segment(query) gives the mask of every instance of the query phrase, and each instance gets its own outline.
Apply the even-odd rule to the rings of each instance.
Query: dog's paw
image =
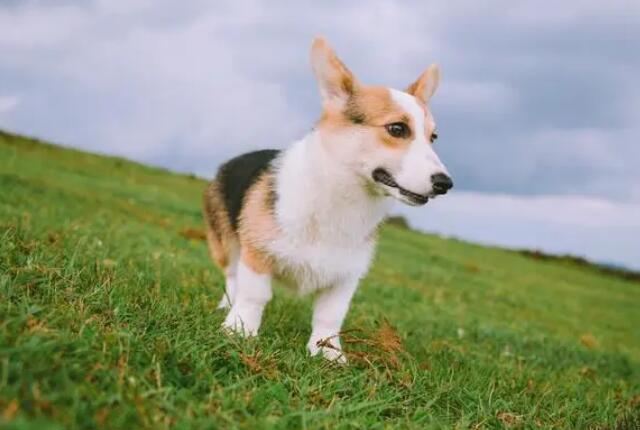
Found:
[[[248,314],[244,315],[233,305],[222,325],[224,331],[242,336],[246,338],[257,336],[260,325],[260,317]]]
[[[307,347],[311,355],[314,356],[321,354],[326,359],[333,362],[341,364],[346,364],[347,360],[340,346],[340,342],[337,337],[317,338],[312,337],[309,341]]]

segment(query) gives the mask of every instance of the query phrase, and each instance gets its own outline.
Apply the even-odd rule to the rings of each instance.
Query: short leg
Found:
[[[342,363],[346,363],[346,358],[342,352],[339,335],[343,321],[348,311],[351,299],[356,290],[358,285],[357,280],[340,284],[321,292],[317,298],[314,307],[312,326],[312,333],[308,345],[308,349],[312,356],[321,353],[325,358]]]
[[[224,269],[225,275],[225,291],[223,296],[218,305],[218,309],[229,309],[233,304],[235,299],[237,278],[237,274],[239,259],[239,250],[234,247],[229,254],[229,265]]]
[[[262,314],[265,306],[272,297],[271,282],[271,275],[267,273],[258,273],[248,265],[241,259],[238,265],[236,290],[235,297],[230,310],[223,324],[223,327],[246,337],[256,336],[261,323]]]
[[[230,309],[233,303],[235,297],[236,285],[236,274],[234,273],[232,274],[226,273],[225,282],[225,289],[224,294],[220,301],[218,305],[218,309]]]

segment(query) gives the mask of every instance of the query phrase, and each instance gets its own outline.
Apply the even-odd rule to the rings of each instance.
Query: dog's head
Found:
[[[437,137],[435,122],[427,104],[437,88],[439,80],[439,68],[433,64],[412,84],[404,91],[362,84],[339,59],[323,38],[316,38],[313,43],[311,53],[312,68],[318,81],[323,104],[323,113],[317,128],[323,137],[322,141],[335,161],[344,164],[362,178],[367,186],[375,192],[390,195],[404,203],[411,205],[423,205],[431,197],[445,193],[454,185],[447,171],[434,150],[433,145]]]

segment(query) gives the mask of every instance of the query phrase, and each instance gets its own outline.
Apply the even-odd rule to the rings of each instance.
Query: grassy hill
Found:
[[[2,133],[0,137],[0,427],[8,428],[356,428],[622,428],[640,417],[640,284],[561,261],[534,259],[514,252],[443,239],[391,226],[384,227],[375,263],[356,296],[345,325],[345,346],[351,365],[342,367],[308,357],[305,346],[310,330],[311,300],[277,287],[258,340],[245,341],[223,335],[218,328],[225,315],[215,309],[223,288],[222,278],[210,262],[201,234],[200,196],[205,182],[119,159],[88,154]]]

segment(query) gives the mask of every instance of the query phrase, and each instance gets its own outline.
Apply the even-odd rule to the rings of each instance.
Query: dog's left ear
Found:
[[[324,106],[342,107],[353,93],[357,84],[355,77],[352,73],[340,60],[324,38],[320,37],[316,37],[313,42],[311,50],[311,62],[313,70],[318,82]]]
[[[438,87],[440,79],[440,73],[439,68],[436,64],[432,64],[426,69],[416,81],[407,88],[406,92],[416,97],[425,103],[428,103]]]

